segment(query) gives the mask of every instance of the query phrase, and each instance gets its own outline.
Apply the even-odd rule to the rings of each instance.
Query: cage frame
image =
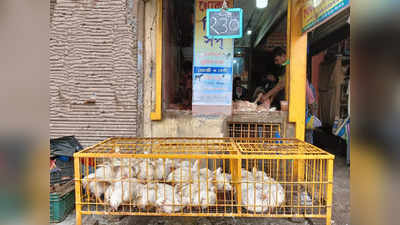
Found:
[[[141,138],[131,137],[119,138],[109,138],[103,141],[74,154],[76,214],[76,225],[82,225],[82,215],[108,215],[119,216],[123,215],[130,216],[181,216],[220,217],[253,217],[276,218],[316,218],[325,219],[327,225],[331,225],[332,209],[333,183],[333,171],[334,155],[305,142],[292,138],[233,138],[231,137],[221,138]],[[236,193],[235,192],[237,212],[227,213],[206,213],[202,212],[198,213],[176,212],[172,213],[154,212],[119,212],[97,211],[82,211],[82,194],[81,159],[85,158],[149,158],[156,159],[160,158],[167,159],[214,159],[231,160],[232,183],[235,187]],[[241,201],[241,186],[240,181],[242,165],[242,160],[295,160],[298,179],[301,181],[305,168],[305,160],[326,160],[326,197],[325,201],[326,213],[317,215],[295,214],[268,214],[246,213],[242,212]],[[205,154],[200,152],[193,154],[171,154],[149,153],[145,154],[123,153],[119,153],[115,152],[115,146],[124,146],[117,141],[141,141],[150,142],[152,147],[154,142],[166,142],[178,146],[185,146],[186,141],[197,142],[202,141],[207,143],[219,141],[231,147],[230,154]],[[302,146],[307,146],[302,149],[300,148],[296,150],[295,154],[288,154],[289,150],[285,150],[278,153],[258,148],[250,149],[251,145],[269,144],[268,146],[278,146],[283,142],[293,143]],[[95,149],[102,146],[114,142],[111,152],[101,153],[95,152]],[[312,149],[312,151],[307,150],[306,148]]]

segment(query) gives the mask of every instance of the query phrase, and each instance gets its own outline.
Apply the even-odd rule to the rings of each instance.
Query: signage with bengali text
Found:
[[[206,13],[208,8],[221,8],[224,0],[195,0],[195,24],[193,62],[193,87],[192,106],[194,114],[198,106],[219,106],[231,109],[232,101],[232,82],[233,48],[233,39],[220,39],[208,38],[206,30]],[[233,5],[231,0],[227,1],[228,7]],[[213,112],[208,111],[201,114],[213,113]]]
[[[302,32],[306,32],[313,28],[316,25],[322,22],[334,14],[349,6],[351,0],[307,0],[302,11],[303,13],[302,17],[303,21]]]

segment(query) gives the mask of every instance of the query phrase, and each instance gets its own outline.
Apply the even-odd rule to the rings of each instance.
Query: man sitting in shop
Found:
[[[285,75],[285,66],[289,64],[289,60],[286,59],[286,52],[281,47],[277,47],[273,50],[274,62],[276,66],[277,64],[278,68],[277,74],[278,76],[278,82],[275,87],[274,87],[266,93],[265,94],[261,93],[257,96],[256,102],[260,102],[259,101],[263,102],[268,99],[272,100],[271,106],[276,107],[279,111],[280,109],[280,101],[284,100],[285,95],[285,91],[284,89],[286,84]]]
[[[254,93],[252,96],[252,101],[255,101],[260,93],[264,94],[271,90],[277,83],[278,80],[276,76],[270,73],[266,74],[268,75],[262,77],[260,80]]]
[[[241,78],[239,77],[235,77],[233,81],[233,95],[232,97],[234,101],[241,100],[247,100],[247,89],[243,87],[242,88],[241,82]]]

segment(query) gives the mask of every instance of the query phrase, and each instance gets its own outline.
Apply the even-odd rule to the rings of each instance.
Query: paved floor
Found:
[[[286,219],[275,219],[253,218],[195,218],[173,217],[125,217],[121,219],[115,217],[97,216],[92,218],[99,220],[99,225],[254,225],[293,225],[297,224],[308,225],[321,225],[325,224],[325,220],[300,220],[293,222]],[[350,196],[349,179],[350,169],[346,165],[346,161],[344,157],[340,156],[335,158],[334,175],[334,181],[333,212],[332,225],[346,225],[350,224]],[[75,225],[75,212],[72,212],[63,222],[57,225]]]

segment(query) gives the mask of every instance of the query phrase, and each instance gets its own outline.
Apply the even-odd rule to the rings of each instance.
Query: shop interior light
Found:
[[[237,61],[235,60],[233,60],[233,63],[237,63]]]
[[[256,0],[256,7],[259,8],[264,8],[268,6],[268,0]]]
[[[321,3],[321,0],[313,0],[313,6],[314,8],[318,7]]]
[[[247,30],[247,35],[251,35],[252,34],[252,30]]]

